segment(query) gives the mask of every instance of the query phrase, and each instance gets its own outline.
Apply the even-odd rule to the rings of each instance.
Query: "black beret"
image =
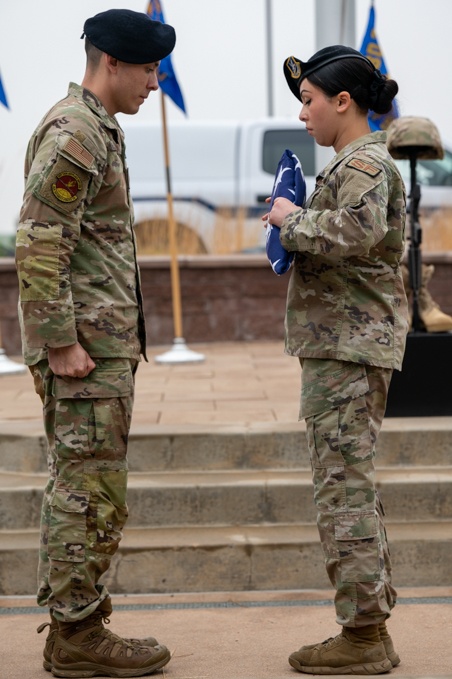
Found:
[[[85,22],[82,37],[86,36],[91,43],[100,50],[123,62],[137,64],[153,63],[161,60],[170,54],[174,48],[176,39],[175,31],[172,26],[153,20],[145,13],[124,9],[112,9],[97,14]]]
[[[307,62],[303,62],[297,58],[293,56],[288,57],[284,63],[284,73],[289,87],[294,95],[301,101],[300,90],[300,85],[302,80],[310,75],[315,71],[332,62],[347,58],[356,58],[366,61],[374,70],[375,68],[372,62],[359,52],[350,47],[339,45],[336,45],[324,48],[315,53]]]

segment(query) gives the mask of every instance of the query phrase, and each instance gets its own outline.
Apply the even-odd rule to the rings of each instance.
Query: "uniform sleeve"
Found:
[[[368,159],[355,157],[339,167],[333,180],[333,185],[327,185],[321,189],[321,204],[318,209],[307,208],[298,210],[287,216],[283,223],[280,234],[281,243],[288,251],[307,251],[338,259],[363,255],[368,253],[373,246],[383,239],[387,231],[388,189],[388,182],[384,166]]]
[[[83,139],[85,135],[63,133],[56,134],[49,133],[44,136],[34,156],[26,182],[24,197],[16,239],[16,264],[18,275],[21,313],[23,321],[23,328],[28,346],[34,348],[60,347],[74,344],[77,340],[71,285],[70,265],[72,253],[79,243],[81,217],[92,179],[97,173],[95,158],[77,138]]]

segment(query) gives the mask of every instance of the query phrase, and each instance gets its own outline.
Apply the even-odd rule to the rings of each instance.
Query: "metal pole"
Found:
[[[180,282],[176,233],[176,227],[173,210],[170,164],[170,159],[168,137],[166,116],[165,95],[161,89],[161,103],[165,168],[167,190],[168,218],[171,265],[171,282],[173,309],[174,335],[173,347],[169,351],[155,357],[156,363],[174,363],[199,362],[204,360],[204,355],[189,350],[182,335],[182,311]]]
[[[266,44],[267,48],[266,52],[267,58],[267,97],[268,105],[267,103],[268,116],[271,117],[274,115],[273,100],[273,59],[272,36],[272,5],[271,7],[272,0],[266,0]]]
[[[316,51],[331,45],[341,44],[356,48],[356,43],[355,0],[315,0],[316,49]],[[320,172],[328,163],[332,158],[334,154],[332,148],[322,147],[316,144],[315,149],[316,172]]]

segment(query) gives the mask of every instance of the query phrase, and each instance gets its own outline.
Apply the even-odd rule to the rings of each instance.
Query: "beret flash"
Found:
[[[335,61],[347,58],[354,58],[364,60],[374,69],[376,68],[369,59],[359,52],[350,47],[339,45],[336,45],[324,48],[315,53],[307,62],[303,62],[299,59],[293,56],[288,57],[284,63],[284,74],[290,89],[297,99],[301,100],[300,92],[299,88],[302,80],[324,66]]]
[[[112,9],[97,14],[85,22],[82,37],[86,36],[91,43],[100,50],[123,62],[137,64],[153,63],[161,60],[170,54],[174,48],[176,40],[175,29],[171,26],[151,19],[147,14],[124,9]]]

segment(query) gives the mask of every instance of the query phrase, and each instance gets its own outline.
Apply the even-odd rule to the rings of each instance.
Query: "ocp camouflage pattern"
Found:
[[[67,346],[79,341],[92,358],[110,356],[136,358],[145,353],[145,336],[139,277],[133,228],[133,212],[129,192],[123,133],[116,119],[109,116],[99,100],[89,91],[71,82],[67,96],[53,107],[40,122],[29,143],[25,165],[25,191],[16,244],[16,261],[20,290],[19,314],[21,324],[24,361],[31,366],[46,357],[48,347]]]
[[[117,551],[128,514],[126,498],[128,469],[127,456],[127,443],[134,397],[134,373],[136,361],[119,358],[97,359],[95,369],[84,379],[54,376],[45,359],[32,367],[36,391],[42,399],[45,430],[48,442],[48,457],[49,477],[44,493],[41,518],[41,542],[38,575],[38,605],[48,605],[57,619],[72,621],[88,615],[110,595],[105,585],[98,582],[101,575],[107,571],[112,557]]]
[[[409,159],[414,148],[416,158],[429,159],[442,159],[444,156],[444,151],[439,132],[436,126],[432,121],[425,117],[411,116],[405,116],[394,119],[388,128],[387,133],[387,146],[390,153],[393,158],[402,159]]]
[[[396,603],[396,592],[391,583],[391,562],[384,522],[384,512],[376,485],[375,463],[376,443],[385,412],[386,400],[393,369],[327,359],[304,358],[302,370],[301,415],[306,418],[306,431],[312,468],[318,528],[324,554],[327,573],[336,590],[335,605],[338,624],[354,627],[376,624],[385,620]]]
[[[317,179],[316,188],[304,207],[287,216],[280,231],[281,242],[285,249],[296,253],[288,291],[286,318],[286,353],[300,357],[329,358],[390,368],[401,368],[408,328],[408,310],[400,266],[405,244],[406,194],[403,181],[386,147],[386,132],[375,132],[354,141],[337,154]]]

